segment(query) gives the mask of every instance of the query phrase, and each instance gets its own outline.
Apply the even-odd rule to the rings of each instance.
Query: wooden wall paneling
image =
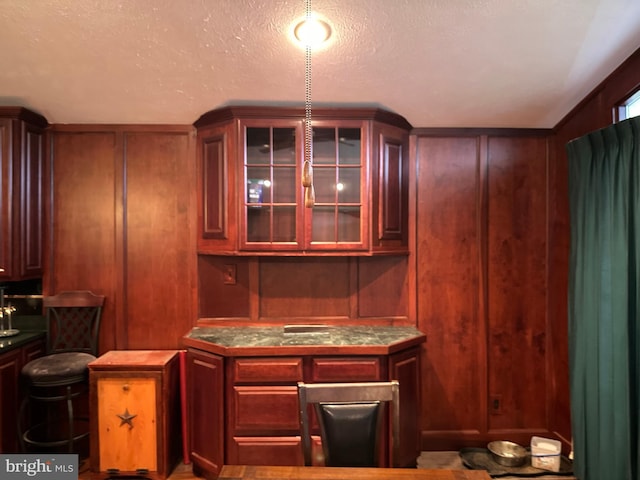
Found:
[[[407,298],[408,318],[412,320],[417,328],[419,325],[419,321],[417,313],[417,236],[417,215],[419,170],[418,165],[418,153],[417,155],[418,141],[416,135],[410,135],[409,140],[408,162],[409,168],[408,195],[409,199],[408,204],[408,247],[409,253],[407,257]],[[425,344],[420,347],[424,350]]]
[[[357,259],[358,270],[357,295],[358,318],[388,317],[408,321],[408,289],[407,272],[408,264],[406,256],[386,256],[382,257],[364,257]]]
[[[210,255],[200,255],[198,259],[199,310],[198,317],[199,324],[213,324],[221,322],[230,326],[232,320],[236,320],[242,324],[247,322],[294,321],[299,320],[332,323],[364,319],[375,324],[416,324],[409,316],[409,304],[408,261],[406,256],[294,258],[230,257]],[[233,271],[235,281],[226,277]]]
[[[427,449],[457,449],[465,445],[478,446],[493,438],[507,438],[527,444],[531,434],[549,433],[551,419],[548,415],[554,396],[550,371],[547,292],[549,131],[520,130],[434,131],[417,135],[416,283],[418,327],[428,335],[423,362],[423,392],[422,448]]]
[[[558,138],[553,138],[550,149],[549,174],[549,222],[547,300],[548,309],[547,316],[548,326],[547,330],[549,351],[549,383],[553,387],[549,413],[550,429],[568,445],[571,441],[571,427],[569,377],[567,302],[568,296],[569,240],[568,165],[558,153]]]
[[[613,111],[617,104],[624,100],[640,87],[640,48],[621,65],[605,79],[586,97],[556,125],[555,130],[559,137],[567,141],[585,134],[591,131],[606,127],[612,123],[614,116]],[[557,145],[560,151],[564,151],[565,141]],[[559,158],[566,158],[565,154]]]
[[[65,125],[53,127],[50,138],[47,198],[48,244],[44,285],[45,294],[70,289],[88,289],[107,296],[101,327],[100,350],[135,348],[175,348],[180,346],[180,339],[195,322],[195,209],[192,127],[150,126],[119,126]],[[163,319],[162,328],[158,328],[158,319]]]
[[[292,318],[350,318],[350,270],[348,257],[322,257],[320,258],[261,258],[259,262],[259,314],[261,319]]]
[[[100,351],[116,348],[124,333],[116,331],[117,300],[120,295],[117,282],[118,269],[117,248],[118,239],[114,232],[118,225],[117,207],[119,199],[117,192],[120,174],[119,139],[114,131],[97,127],[90,129],[70,126],[57,127],[50,135],[50,156],[47,176],[49,180],[47,202],[48,246],[45,276],[43,280],[43,290],[45,294],[52,294],[63,290],[86,289],[106,296],[100,335]]]
[[[485,428],[486,386],[485,336],[483,312],[478,310],[478,294],[481,273],[480,258],[481,252],[480,143],[476,137],[418,137],[416,146],[417,162],[416,260],[418,328],[428,335],[422,370],[422,449],[459,448],[466,438],[475,437]]]
[[[349,275],[349,319],[360,318],[360,311],[359,304],[360,300],[359,295],[359,286],[360,264],[359,262],[360,258],[356,257],[349,257],[348,261]]]
[[[250,310],[249,319],[254,322],[260,318],[260,265],[258,257],[252,257],[249,262],[249,279],[248,283],[249,289],[249,312]]]
[[[198,299],[199,303],[198,319],[215,318],[228,318],[248,319],[250,315],[249,258],[245,257],[228,257],[222,256],[200,255],[198,259],[198,287],[200,294]]]
[[[181,347],[181,338],[194,324],[196,257],[194,247],[196,243],[195,228],[195,165],[193,161],[193,143],[191,127],[160,131],[129,131],[124,134],[126,192],[125,209],[125,269],[123,273],[126,291],[127,349],[169,349]]]
[[[547,139],[535,137],[518,138],[510,137],[488,137],[488,315],[489,339],[488,362],[490,409],[489,433],[496,432],[516,434],[518,430],[525,430],[528,437],[531,428],[546,428],[548,424],[547,411],[547,396],[549,379],[547,375],[546,306],[547,190],[546,186],[547,164]]]

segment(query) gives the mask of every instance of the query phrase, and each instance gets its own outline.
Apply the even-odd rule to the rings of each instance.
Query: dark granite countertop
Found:
[[[305,332],[305,326],[293,326],[294,330],[302,330],[297,332],[286,332],[284,326],[274,327],[194,327],[183,339],[185,345],[224,355],[255,355],[270,354],[279,355],[312,353],[317,354],[386,354],[401,350],[424,342],[427,338],[423,333],[412,327],[370,326],[328,326],[318,331],[313,331],[314,326]]]
[[[40,339],[44,339],[46,335],[46,332],[41,330],[35,331],[21,331],[17,335],[6,337],[0,337],[0,355],[10,351],[14,349],[19,348],[33,341]]]

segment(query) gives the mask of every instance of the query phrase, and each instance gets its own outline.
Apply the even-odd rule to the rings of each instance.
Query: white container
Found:
[[[561,442],[557,440],[534,436],[531,439],[531,465],[536,468],[556,472],[558,472],[560,468],[561,450]]]

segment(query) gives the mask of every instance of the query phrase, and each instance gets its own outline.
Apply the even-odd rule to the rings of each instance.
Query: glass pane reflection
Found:
[[[296,228],[295,216],[296,212],[295,207],[281,207],[275,206],[273,209],[273,242],[294,242],[296,239]]]
[[[340,128],[338,131],[339,158],[338,163],[342,165],[359,165],[361,162],[361,130],[358,128]]]
[[[360,178],[361,170],[358,166],[357,168],[339,168],[339,178],[337,186],[338,196],[338,203],[360,203],[360,195],[361,191]]]
[[[335,242],[335,212],[334,207],[314,207],[313,210],[312,235],[312,242]]]
[[[260,206],[249,206],[247,209],[247,240],[250,242],[270,242],[270,215],[271,211],[270,207]]]
[[[336,203],[336,192],[335,188],[336,180],[336,171],[335,167],[315,167],[313,172],[314,182],[314,187],[317,203]]]
[[[270,171],[269,167],[247,167],[247,203],[271,203],[271,186]]]
[[[360,242],[360,207],[341,207],[338,212],[338,242]]]
[[[296,183],[297,179],[295,167],[274,167],[273,174],[273,199],[274,203],[295,203],[296,199]]]
[[[336,165],[336,146],[335,137],[336,133],[334,128],[313,128],[313,164],[326,164]]]
[[[295,128],[273,128],[273,150],[274,164],[282,164],[295,165]]]
[[[269,164],[271,156],[270,147],[270,128],[266,128],[246,127],[246,164]]]

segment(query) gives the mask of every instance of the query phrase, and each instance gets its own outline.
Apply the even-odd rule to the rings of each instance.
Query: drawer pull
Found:
[[[124,392],[125,391],[126,392],[130,390],[130,386],[128,384],[124,384],[122,388]]]
[[[126,424],[128,424],[129,425],[129,429],[132,429],[134,426],[132,422],[132,420],[138,415],[134,414],[130,414],[128,411],[128,408],[126,408],[124,413],[122,414],[118,414],[117,417],[119,417],[121,421],[120,426],[121,427]]]

